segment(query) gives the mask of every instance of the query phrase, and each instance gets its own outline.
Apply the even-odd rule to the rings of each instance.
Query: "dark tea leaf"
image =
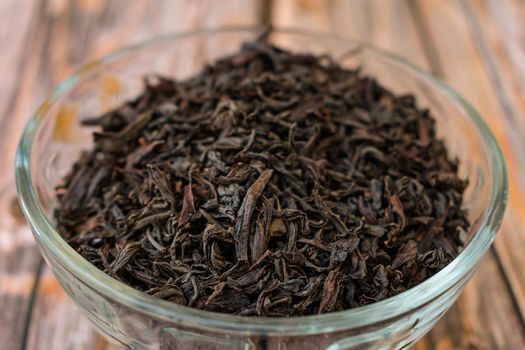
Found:
[[[87,120],[84,125],[96,128],[93,148],[82,155],[57,190],[58,205],[54,215],[59,230],[72,247],[98,268],[134,288],[175,303],[211,311],[243,315],[276,316],[310,315],[353,308],[392,297],[434,275],[458,254],[469,225],[461,205],[466,182],[457,176],[458,164],[449,158],[444,144],[436,136],[431,112],[418,108],[414,96],[398,96],[358,70],[345,69],[326,56],[291,53],[261,41],[245,44],[239,52],[207,66],[200,74],[180,82],[163,76],[147,79],[143,94],[102,116]]]

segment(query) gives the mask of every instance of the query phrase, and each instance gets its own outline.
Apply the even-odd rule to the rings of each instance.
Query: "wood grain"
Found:
[[[525,118],[522,114],[525,109],[525,95],[523,91],[525,87],[525,60],[521,60],[525,54],[524,46],[525,28],[521,20],[525,14],[525,4],[514,1],[497,2],[490,0],[484,2],[463,2],[463,6],[472,37],[475,38],[476,48],[492,83],[500,106],[504,110],[505,116],[506,129],[513,132],[506,135],[512,145],[505,155],[510,159],[510,202],[509,211],[505,220],[501,239],[496,241],[495,248],[508,280],[523,321],[525,324],[525,273],[522,268],[525,264],[525,257],[522,253],[525,248],[525,238],[522,231],[522,225],[525,220],[525,178],[523,174],[525,158]],[[512,159],[514,155],[520,158],[516,161]]]
[[[12,105],[13,97],[17,92],[17,86],[21,73],[21,58],[23,57],[26,46],[26,39],[30,31],[32,10],[35,1],[31,0],[25,0],[21,1],[13,0],[2,1],[0,8],[0,15],[2,19],[0,22],[0,47],[2,54],[0,57],[0,88],[0,122],[9,119],[9,114],[12,110]]]
[[[20,348],[26,329],[27,316],[30,309],[32,292],[35,280],[35,272],[38,268],[41,259],[35,247],[34,242],[16,203],[12,166],[7,166],[0,173],[0,311],[0,338],[2,342],[2,348],[13,349]],[[6,153],[12,151],[17,141],[17,134],[10,138],[8,131],[14,120],[29,109],[28,103],[20,104],[16,102],[23,84],[24,79],[34,73],[33,66],[26,65],[30,43],[37,25],[32,22],[37,5],[36,1],[30,0],[8,0],[2,2],[0,6],[0,75],[0,148],[0,163],[5,164],[12,164],[12,157],[5,157]]]
[[[0,134],[0,164],[13,164],[17,140],[30,113],[55,84],[80,65],[123,46],[163,33],[229,25],[251,25],[270,20],[278,26],[291,26],[332,33],[364,41],[402,56],[415,64],[440,76],[470,101],[487,121],[499,141],[506,158],[510,176],[509,208],[493,250],[486,256],[479,270],[458,301],[430,333],[415,345],[414,349],[525,349],[525,255],[521,254],[525,249],[525,114],[525,40],[525,4],[517,0],[478,0],[474,1],[436,0],[278,0],[237,0],[215,1],[211,0],[153,1],[101,0],[2,0],[0,7]],[[0,322],[0,339],[7,339],[1,349],[110,349],[109,345],[97,335],[64,293],[46,267],[38,274],[41,260],[29,231],[15,203],[12,170],[8,165],[9,171],[0,172]]]
[[[28,334],[27,344],[26,349],[94,349],[100,343],[100,339],[93,329],[91,325],[77,309],[70,298],[66,294],[48,268],[45,269],[40,278],[34,303],[32,317]]]

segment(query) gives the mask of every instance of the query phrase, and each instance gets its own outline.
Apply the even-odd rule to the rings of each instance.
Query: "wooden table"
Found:
[[[474,105],[492,128],[505,154],[510,174],[509,206],[498,238],[474,277],[454,306],[430,333],[415,345],[414,349],[525,349],[525,189],[525,67],[525,2],[521,0],[340,0],[327,1],[315,0],[287,1],[237,0],[154,1],[138,0],[1,0],[0,7],[0,162],[3,169],[0,173],[0,336],[2,349],[106,349],[111,348],[91,327],[67,297],[42,260],[16,203],[12,167],[16,144],[23,126],[33,110],[55,84],[80,65],[124,45],[163,33],[197,28],[271,23],[334,33],[368,42],[404,57],[448,82]]]

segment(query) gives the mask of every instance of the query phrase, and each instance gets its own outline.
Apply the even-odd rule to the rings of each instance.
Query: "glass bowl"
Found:
[[[55,200],[54,189],[83,150],[91,145],[91,130],[79,126],[81,120],[104,113],[141,92],[144,76],[156,73],[169,75],[181,79],[196,73],[207,63],[237,50],[244,41],[252,40],[259,34],[259,29],[247,28],[217,30],[207,30],[165,36],[121,50],[82,68],[60,85],[40,107],[28,124],[21,139],[16,159],[16,182],[20,202],[44,257],[65,290],[101,333],[115,343],[136,349],[399,349],[408,346],[428,331],[453,303],[470,278],[494,239],[501,222],[507,198],[507,181],[504,161],[492,134],[475,110],[445,84],[398,58],[365,45],[335,37],[289,29],[274,30],[269,39],[273,43],[295,51],[329,54],[344,66],[360,67],[364,73],[377,77],[382,84],[397,93],[415,93],[419,106],[430,109],[435,118],[438,133],[447,145],[451,155],[461,160],[460,175],[470,181],[463,200],[473,226],[466,237],[468,243],[458,257],[437,274],[417,286],[389,299],[350,310],[313,316],[282,318],[245,317],[209,312],[178,305],[145,294],[129,287],[98,270],[68,246],[53,227],[52,212]]]

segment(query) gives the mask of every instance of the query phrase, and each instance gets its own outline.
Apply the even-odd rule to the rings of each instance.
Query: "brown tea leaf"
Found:
[[[268,43],[268,31],[260,41],[243,44],[240,51],[208,65],[198,74],[182,81],[160,76],[146,77],[143,93],[104,115],[85,120],[81,124],[96,128],[93,149],[84,152],[57,188],[57,207],[53,214],[58,230],[70,245],[88,261],[123,283],[162,299],[205,310],[251,316],[287,317],[338,311],[372,303],[396,295],[434,275],[459,254],[470,225],[461,203],[467,182],[458,176],[458,162],[449,157],[444,143],[437,137],[432,112],[419,107],[413,95],[398,96],[358,69],[347,69],[328,56],[289,52]]]
[[[187,224],[190,220],[192,216],[196,211],[193,196],[192,188],[191,184],[184,187],[184,192],[183,203],[181,212],[179,218],[179,222],[178,227],[183,226]]]
[[[255,204],[265,187],[273,173],[273,170],[267,168],[259,177],[248,189],[237,215],[237,221],[235,235],[234,237],[236,245],[236,249],[238,260],[248,261],[248,244],[249,234],[252,214],[255,208]]]

